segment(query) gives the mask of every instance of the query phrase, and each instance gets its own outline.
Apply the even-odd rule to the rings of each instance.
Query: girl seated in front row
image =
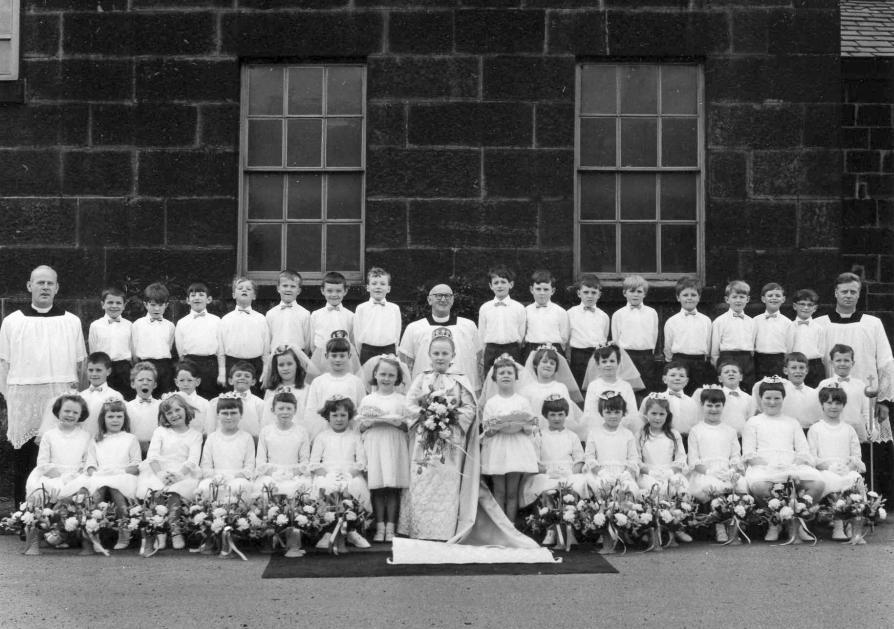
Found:
[[[306,430],[294,422],[297,409],[297,399],[291,392],[280,392],[273,397],[272,408],[277,423],[262,427],[258,440],[255,467],[257,476],[254,487],[255,494],[262,495],[269,491],[274,495],[294,496],[301,488],[309,489],[308,463],[310,452],[310,440]]]
[[[235,392],[227,392],[217,398],[217,429],[208,436],[202,452],[201,465],[204,478],[199,484],[197,493],[206,498],[212,497],[229,502],[236,502],[242,497],[248,498],[252,488],[251,480],[254,474],[255,458],[255,450],[254,441],[249,433],[240,429],[239,424],[242,418],[243,402]]]
[[[639,490],[636,481],[639,471],[639,455],[636,443],[636,439],[631,431],[620,425],[627,411],[625,399],[617,391],[605,390],[598,397],[597,410],[603,422],[591,430],[586,441],[585,454],[585,467],[589,473],[587,480],[590,488],[597,496],[605,495],[617,485],[623,490],[638,496]]]

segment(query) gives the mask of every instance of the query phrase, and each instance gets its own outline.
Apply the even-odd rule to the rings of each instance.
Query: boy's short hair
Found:
[[[543,283],[549,283],[553,287],[555,287],[555,278],[549,270],[539,269],[533,272],[530,278],[530,286]]]
[[[235,276],[232,282],[232,290],[235,291],[240,283],[249,282],[253,291],[257,292],[257,286],[254,280],[250,278],[243,276]]]
[[[622,285],[622,292],[625,292],[639,288],[642,288],[647,294],[649,289],[649,284],[641,275],[629,275],[624,278]]]
[[[758,396],[761,397],[763,396],[765,392],[772,391],[776,391],[781,393],[784,399],[786,395],[785,387],[782,381],[775,382],[771,382],[761,381],[758,386]]]
[[[54,416],[58,418],[63,404],[70,401],[78,404],[81,408],[81,413],[78,419],[78,423],[83,422],[89,417],[89,408],[85,400],[79,394],[71,393],[66,393],[57,397],[52,406],[52,412]]]
[[[814,290],[807,288],[801,289],[796,292],[793,299],[795,303],[802,301],[808,301],[817,304],[819,300],[819,296]]]
[[[677,280],[675,287],[675,295],[678,297],[685,289],[694,289],[701,296],[701,284],[697,278],[690,276],[684,276]]]
[[[193,282],[188,286],[187,291],[187,296],[198,293],[203,293],[206,295],[210,294],[208,287],[205,283],[201,282]]]
[[[627,407],[626,402],[621,394],[613,391],[605,391],[599,398],[597,406],[600,415],[607,411],[619,411],[623,413],[627,413]],[[605,398],[605,393],[614,393],[614,395]]]
[[[281,279],[286,279],[297,282],[300,286],[303,280],[303,279],[300,273],[291,269],[284,269],[278,273],[277,284]]]
[[[257,379],[258,375],[254,365],[247,361],[238,361],[231,367],[228,373],[228,377],[233,377],[235,373],[240,371],[247,372],[251,374],[253,379]]]
[[[582,274],[577,283],[577,289],[579,290],[584,287],[596,289],[601,291],[601,283],[597,275],[593,274]]]
[[[721,388],[705,388],[701,390],[699,398],[702,405],[706,402],[717,403],[721,403],[725,405],[726,397]]]
[[[296,396],[292,393],[288,391],[283,391],[274,395],[271,406],[271,409],[273,409],[277,403],[285,403],[293,405],[297,408],[297,400]]]
[[[319,415],[329,421],[329,417],[332,412],[341,408],[347,411],[350,420],[356,415],[356,409],[354,403],[350,398],[345,397],[343,398],[329,399],[325,401],[323,406],[318,412]]]
[[[809,365],[809,361],[806,356],[806,355],[801,352],[791,352],[786,354],[784,360],[784,366],[786,367],[792,362],[801,363],[805,365]]]
[[[125,299],[126,295],[125,291],[117,287],[112,286],[104,289],[101,294],[101,301],[104,302],[108,296],[119,297]]]
[[[237,409],[241,415],[243,412],[243,399],[236,397],[226,397],[220,396],[217,401],[217,411]]]
[[[565,398],[559,398],[555,399],[545,399],[541,408],[541,414],[545,417],[551,412],[555,413],[559,412],[563,412],[567,415],[570,410],[570,406],[568,402]]]
[[[738,371],[740,376],[744,375],[743,374],[743,370],[741,365],[736,361],[731,359],[727,359],[722,361],[718,363],[717,368],[718,375],[726,366],[734,366]]]
[[[327,355],[333,353],[349,353],[351,348],[350,343],[347,338],[330,338],[327,342],[325,348],[325,354]]]
[[[515,283],[516,275],[513,270],[502,264],[498,264],[489,268],[488,275],[489,282],[496,278],[501,278],[506,280],[511,283]]]
[[[836,287],[842,284],[856,282],[862,286],[862,279],[857,274],[850,272],[845,272],[838,275],[835,281],[835,285]]]
[[[157,383],[158,375],[157,370],[154,364],[148,361],[139,361],[130,369],[130,377],[131,383],[141,371],[150,371]]]
[[[847,394],[845,390],[840,387],[822,387],[818,393],[818,397],[820,404],[832,401],[837,401],[844,405],[847,405]]]
[[[781,291],[784,296],[785,292],[783,287],[778,283],[774,282],[771,282],[764,285],[761,290],[761,297],[765,296],[767,292],[776,290]]]
[[[728,297],[733,294],[743,294],[750,297],[750,286],[745,282],[741,280],[733,280],[726,285],[725,292],[725,296]]]
[[[678,361],[671,361],[666,363],[663,371],[663,375],[667,375],[671,369],[679,369],[684,370],[688,379],[689,375],[689,368],[687,364],[681,361],[677,360]]]
[[[338,272],[327,272],[323,277],[321,283],[321,287],[327,284],[341,285],[347,290],[347,280],[344,275]]]
[[[389,283],[391,279],[391,274],[387,272],[387,271],[380,267],[373,267],[366,273],[367,281],[373,278],[383,277],[388,279]]]
[[[174,369],[175,378],[180,371],[186,371],[194,378],[200,378],[200,372],[198,366],[192,361],[183,359],[177,362]]]
[[[617,345],[612,342],[601,347],[596,348],[593,353],[594,360],[598,365],[601,359],[606,359],[613,354],[614,354],[618,362],[620,363],[621,354],[620,349]]]
[[[111,369],[112,365],[112,361],[110,357],[107,353],[99,351],[89,354],[86,360],[86,364],[99,364],[103,366],[107,369]]]
[[[167,304],[170,298],[170,293],[166,286],[160,282],[155,282],[146,287],[143,292],[143,299],[145,303],[153,302],[161,304]]]
[[[855,358],[855,353],[854,348],[850,346],[845,344],[835,344],[831,349],[829,353],[829,357],[834,360],[834,354],[850,354],[851,359],[854,360]]]

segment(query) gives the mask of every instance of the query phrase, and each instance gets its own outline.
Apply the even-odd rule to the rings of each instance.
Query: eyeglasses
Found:
[[[452,294],[446,293],[442,293],[434,294],[434,293],[429,295],[429,297],[431,297],[437,300],[449,300],[453,298],[455,296]]]

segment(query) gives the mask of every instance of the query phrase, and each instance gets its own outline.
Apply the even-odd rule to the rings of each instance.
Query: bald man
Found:
[[[14,498],[17,504],[25,499],[25,480],[36,464],[37,448],[36,440],[43,412],[51,400],[77,385],[80,366],[86,355],[82,326],[78,317],[53,304],[59,287],[56,271],[48,266],[38,266],[32,272],[26,286],[31,296],[31,304],[7,316],[0,326],[0,391],[6,398],[8,414],[7,437],[14,447],[13,464]]]

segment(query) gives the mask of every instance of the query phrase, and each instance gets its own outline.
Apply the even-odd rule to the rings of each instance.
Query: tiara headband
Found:
[[[335,330],[331,333],[330,337],[331,339],[342,338],[346,338],[349,336],[348,335],[347,331],[343,330]]]
[[[723,388],[721,385],[717,384],[706,384],[701,388],[704,390],[722,390]]]
[[[351,399],[346,396],[338,394],[335,394],[327,398],[326,402],[330,402],[334,403]]]
[[[230,391],[222,393],[218,397],[218,399],[242,399],[238,393],[234,391]]]
[[[564,400],[564,396],[558,393],[552,393],[544,398],[544,402],[549,402],[553,401]]]
[[[599,395],[599,398],[603,400],[608,400],[615,397],[620,397],[621,393],[617,391],[610,390],[606,390]]]
[[[292,345],[288,344],[284,344],[276,347],[273,351],[273,353],[277,354],[281,354],[294,349]]]
[[[541,345],[537,347],[536,351],[552,351],[556,352],[557,351],[554,345],[550,343],[546,343]]]
[[[595,350],[601,349],[607,347],[617,347],[617,343],[616,342],[612,340],[613,341],[607,341],[596,345]]]
[[[103,406],[110,405],[116,403],[123,403],[126,401],[119,395],[112,395],[106,398],[105,398],[103,402]]]
[[[770,376],[765,376],[761,381],[762,383],[771,384],[783,384],[783,380],[780,376],[776,375],[772,375]]]
[[[648,396],[649,399],[657,400],[661,400],[668,401],[669,397],[666,393],[662,392],[651,392]]]
[[[839,382],[833,382],[835,381],[824,384],[822,388],[840,389],[842,388]]]
[[[164,401],[171,398],[171,397],[178,396],[181,400],[183,399],[179,392],[167,392],[162,394],[160,400]]]
[[[439,338],[447,338],[452,339],[452,332],[448,328],[444,327],[440,327],[435,329],[432,333],[432,340]]]
[[[376,357],[379,360],[391,360],[395,361],[400,362],[398,358],[395,354],[391,353],[384,353],[386,354],[381,354]]]

